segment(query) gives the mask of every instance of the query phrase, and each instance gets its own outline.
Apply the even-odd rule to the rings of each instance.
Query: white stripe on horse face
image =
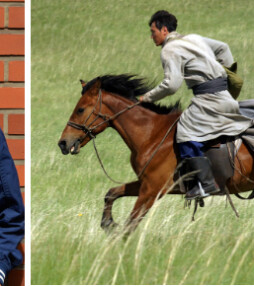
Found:
[[[5,274],[0,268],[0,273],[5,279]]]

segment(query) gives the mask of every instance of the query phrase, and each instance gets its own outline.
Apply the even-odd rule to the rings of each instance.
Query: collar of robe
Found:
[[[162,47],[164,47],[166,43],[167,43],[173,40],[178,39],[183,37],[184,36],[175,31],[171,32],[166,36],[166,37],[163,43]]]

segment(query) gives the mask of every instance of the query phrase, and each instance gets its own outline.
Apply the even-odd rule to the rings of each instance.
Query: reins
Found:
[[[177,118],[169,128],[161,141],[149,159],[146,163],[141,171],[138,175],[138,178],[140,178],[143,174],[145,170],[158,151],[161,146],[164,142],[171,131],[175,125],[178,121],[180,117],[180,114]]]
[[[179,116],[170,127],[167,131],[165,135],[150,157],[149,159],[144,166],[138,175],[137,174],[138,179],[142,176],[146,168],[147,168],[151,161],[154,157],[158,151],[161,146],[164,142],[168,135],[171,131],[172,129],[179,119]],[[99,162],[105,174],[112,182],[120,184],[126,184],[126,182],[122,182],[114,180],[112,177],[110,177],[105,169],[105,168],[99,155],[98,151],[96,147],[94,138],[92,138],[93,140],[93,145]]]
[[[137,102],[127,107],[115,114],[111,116],[106,115],[101,113],[102,99],[102,93],[100,88],[98,96],[97,101],[92,111],[89,115],[85,121],[83,125],[82,124],[78,124],[72,121],[68,121],[67,124],[68,125],[76,129],[81,130],[85,133],[85,136],[82,138],[81,143],[84,141],[87,136],[89,136],[91,140],[92,139],[95,152],[102,169],[107,177],[113,182],[119,184],[124,184],[124,182],[117,181],[110,177],[106,170],[100,157],[96,146],[95,141],[96,136],[93,132],[95,129],[104,124],[107,123],[110,125],[109,123],[116,118],[122,114],[140,104],[141,102]],[[180,115],[177,118],[169,128],[163,138],[150,157],[140,172],[137,176],[139,178],[142,176],[145,170],[158,151],[161,146],[164,142],[171,131],[179,119]],[[92,114],[96,115],[95,119],[87,126],[86,125],[86,124],[88,120],[91,116]],[[98,118],[101,118],[105,121],[103,121],[98,124],[94,126],[92,126],[93,123],[97,121]],[[98,113],[94,111],[99,103],[100,104]]]

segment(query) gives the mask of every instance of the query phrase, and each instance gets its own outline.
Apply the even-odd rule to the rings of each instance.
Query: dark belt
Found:
[[[210,80],[208,81],[192,87],[193,93],[195,95],[209,93],[214,93],[219,92],[225,90],[229,89],[228,88],[227,78],[215,78],[217,79]]]

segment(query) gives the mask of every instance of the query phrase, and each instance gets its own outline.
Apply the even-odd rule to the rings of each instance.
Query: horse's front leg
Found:
[[[158,192],[153,191],[149,191],[149,189],[142,186],[142,188],[140,188],[140,193],[138,198],[136,202],[128,220],[127,219],[126,228],[126,236],[127,236],[132,232],[135,230],[139,223],[143,218],[152,206],[156,200],[160,198],[163,194],[159,194]]]
[[[112,214],[112,207],[115,200],[121,197],[128,196],[138,196],[139,194],[140,183],[139,181],[135,181],[127,184],[121,185],[121,186],[110,189],[107,193],[104,200],[105,202],[103,214],[101,223],[101,227],[106,230],[115,226],[116,226],[116,224],[113,219]]]

